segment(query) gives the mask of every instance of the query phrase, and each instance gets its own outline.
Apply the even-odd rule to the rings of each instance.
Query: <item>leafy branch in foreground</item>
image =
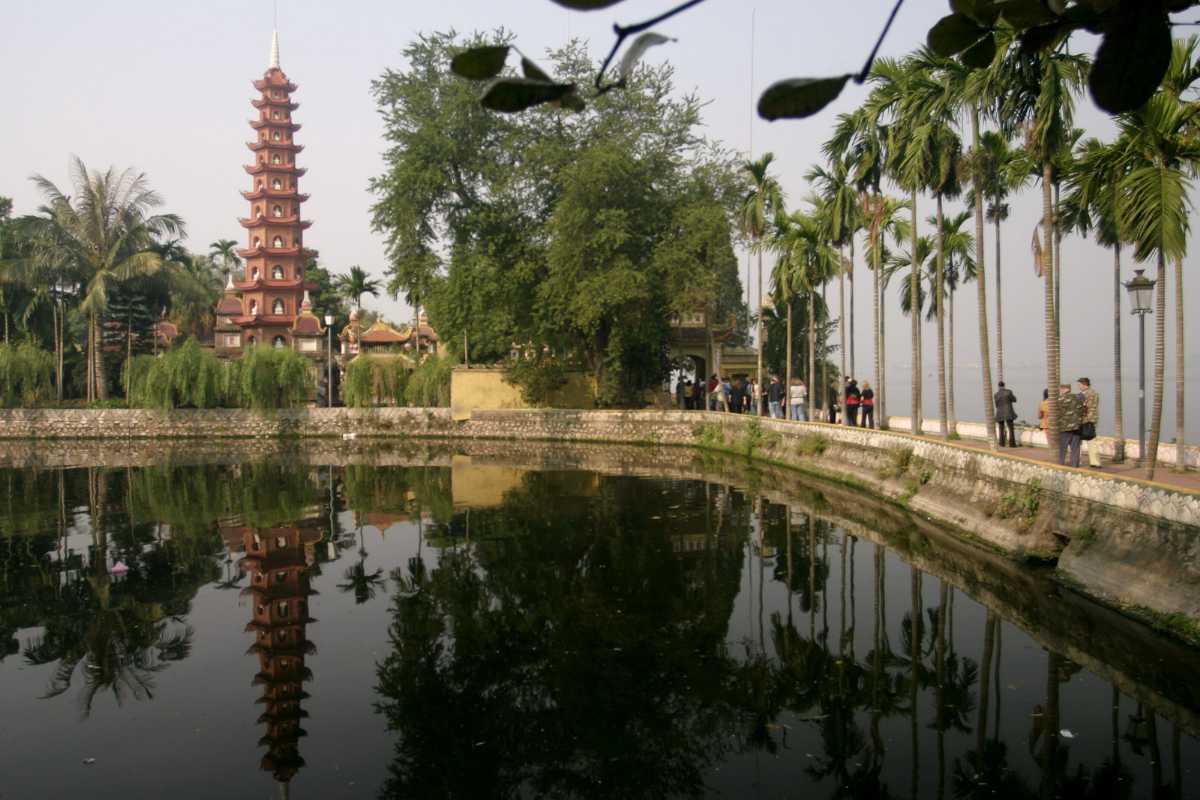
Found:
[[[928,31],[927,42],[933,52],[945,58],[957,57],[968,70],[989,66],[997,52],[997,36],[1003,29],[1016,35],[1024,52],[1033,53],[1056,49],[1080,29],[1102,36],[1089,76],[1089,87],[1096,105],[1114,115],[1140,108],[1161,84],[1171,57],[1171,26],[1197,24],[1192,22],[1171,22],[1170,15],[1200,5],[1200,0],[949,0],[950,12]],[[455,75],[475,80],[490,80],[480,99],[484,107],[509,114],[547,103],[579,112],[585,106],[576,84],[557,81],[522,54],[522,76],[501,76],[510,50],[509,45],[490,45],[461,52],[451,64]],[[826,77],[803,77],[778,80],[765,90],[756,104],[759,115],[766,120],[806,118],[820,111],[840,95],[849,81],[862,85],[904,0],[897,0],[861,71]],[[705,0],[687,0],[654,17],[632,25],[613,24],[616,39],[593,82],[596,96],[626,85],[629,76],[648,48],[673,40],[647,29],[699,5]],[[596,11],[617,5],[623,0],[551,0],[558,5],[577,11]],[[619,64],[617,80],[605,82],[605,75],[627,38],[636,35]]]

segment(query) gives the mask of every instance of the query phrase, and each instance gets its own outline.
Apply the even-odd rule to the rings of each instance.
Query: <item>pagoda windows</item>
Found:
[[[281,136],[279,131],[272,131],[271,137],[273,141],[281,141]]]
[[[276,165],[281,164],[281,159],[279,154],[273,154],[271,158],[271,163]]]
[[[277,236],[272,240],[272,247],[277,248],[281,248],[285,247],[284,238]]]
[[[276,178],[272,180],[272,186],[271,184],[273,190],[282,190],[283,187],[281,179]]]
[[[252,238],[252,249],[258,249],[261,245],[261,240],[258,236]]]
[[[284,315],[286,312],[285,305],[282,299],[277,299],[273,302],[272,309],[272,313],[275,315]]]
[[[282,265],[275,265],[272,270],[272,278],[275,280],[284,280],[285,274]]]
[[[277,204],[273,206],[273,217],[282,217],[283,213],[282,206]]]

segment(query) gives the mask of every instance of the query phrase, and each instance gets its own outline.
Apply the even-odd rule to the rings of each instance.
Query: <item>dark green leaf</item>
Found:
[[[784,118],[804,118],[818,112],[839,96],[845,85],[852,75],[847,74],[836,77],[818,78],[796,78],[779,81],[771,85],[761,96],[758,102],[758,112],[761,117],[769,121]]]
[[[995,57],[997,50],[994,35],[989,32],[977,42],[961,53],[960,60],[965,66],[976,69],[984,68],[990,65]]]
[[[475,80],[494,78],[502,71],[510,48],[504,45],[478,47],[463,51],[455,56],[451,61],[451,69],[456,75]]]
[[[929,30],[927,37],[928,46],[937,55],[948,58],[968,48],[980,39],[987,31],[965,15],[953,14],[942,18]]]
[[[1112,114],[1123,113],[1141,107],[1155,92],[1168,68],[1172,53],[1172,45],[1169,21],[1166,14],[1143,12],[1139,3],[1126,0],[1111,20],[1097,52],[1089,77],[1089,87],[1094,100],[1099,107]]]
[[[996,0],[950,0],[951,11],[955,14],[963,15],[986,27],[994,24],[1000,12]]]
[[[577,91],[572,91],[564,95],[559,102],[560,106],[569,110],[577,112],[581,112],[586,108],[586,104]]]
[[[481,103],[485,108],[506,113],[518,112],[534,106],[554,101],[559,101],[576,89],[575,84],[564,84],[526,78],[498,78],[489,83],[481,99]]]
[[[527,57],[522,54],[521,63],[522,71],[525,77],[548,82],[553,82],[553,78],[542,70],[538,65]]]
[[[603,9],[621,2],[623,0],[552,0],[557,4],[575,10],[587,11]]]
[[[1039,0],[1005,0],[999,5],[1000,16],[1014,28],[1019,31],[1055,22],[1058,18]]]
[[[1038,26],[1027,30],[1020,36],[1020,48],[1022,53],[1031,54],[1053,49],[1074,29],[1067,23],[1056,23],[1054,24]]]

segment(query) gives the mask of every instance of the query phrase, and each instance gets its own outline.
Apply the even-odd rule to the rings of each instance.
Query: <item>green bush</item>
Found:
[[[347,368],[343,383],[342,391],[345,404],[352,407],[366,407],[383,404],[404,405],[411,370],[408,361],[400,357],[376,358],[363,356],[352,360]]]
[[[521,393],[523,400],[531,406],[539,407],[548,405],[552,394],[566,385],[568,380],[566,370],[560,362],[547,360],[518,359],[507,366],[503,378],[504,382],[517,387]]]
[[[51,398],[54,394],[53,384],[54,356],[30,343],[0,345],[0,407],[35,406]]]
[[[174,408],[214,408],[223,405],[227,398],[226,368],[212,352],[203,348],[193,339],[189,339],[181,345],[159,356],[138,355],[125,364],[123,380],[129,388],[129,403],[130,407],[153,408],[167,410]]]
[[[430,355],[410,374],[405,391],[405,398],[409,406],[420,407],[448,407],[450,403],[450,384],[454,361],[448,357],[440,357]]]
[[[291,408],[305,404],[312,398],[315,385],[311,364],[305,357],[289,349],[259,345],[246,349],[240,360],[228,364],[225,384],[227,404],[257,410]]]

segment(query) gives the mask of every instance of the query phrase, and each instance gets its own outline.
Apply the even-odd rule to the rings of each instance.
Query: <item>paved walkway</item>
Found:
[[[1195,471],[1181,472],[1173,471],[1171,464],[1160,464],[1156,469],[1153,482],[1189,491],[1200,493],[1200,472]],[[1091,473],[1116,477],[1148,480],[1148,470],[1138,467],[1133,460],[1118,464],[1103,460],[1101,469],[1093,469],[1087,466],[1087,452],[1081,452],[1081,469]],[[1050,450],[1042,447],[1023,446],[1014,448],[1006,447],[997,452],[1052,464],[1057,463]],[[954,444],[982,450],[989,450],[989,442],[980,440],[963,438],[951,442]],[[935,441],[944,441],[939,437],[927,435],[923,437]],[[898,428],[898,432],[907,433],[907,431]]]

